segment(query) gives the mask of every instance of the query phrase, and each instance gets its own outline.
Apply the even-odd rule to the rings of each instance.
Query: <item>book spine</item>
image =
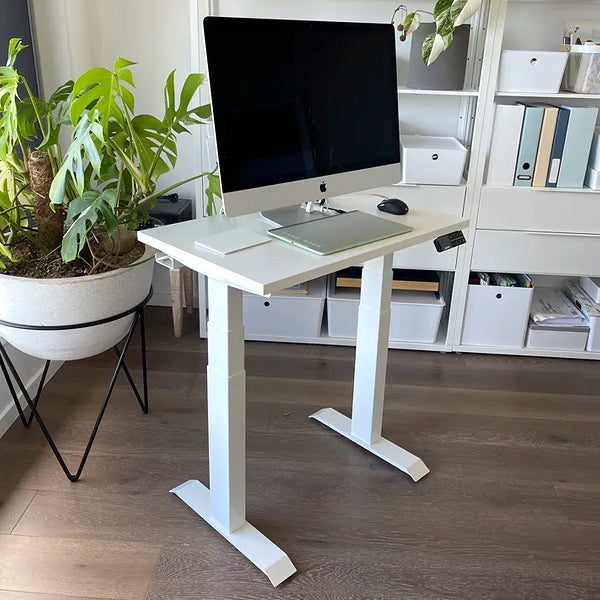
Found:
[[[546,187],[556,188],[557,186],[564,146],[566,133],[569,117],[569,110],[564,107],[559,108],[559,109],[553,142],[549,167],[547,176]]]
[[[563,188],[579,188],[583,187],[588,160],[590,153],[598,111],[598,107],[568,107],[570,114],[565,139],[560,171],[556,187]]]
[[[546,106],[544,109],[544,116],[542,124],[534,173],[532,184],[533,187],[545,187],[547,178],[554,136],[559,109],[554,106]]]
[[[493,130],[488,167],[487,185],[499,185],[512,186],[514,179],[525,107],[521,105],[497,105]]]
[[[531,187],[539,142],[544,111],[544,107],[527,105],[525,111],[517,161],[517,164],[514,181],[514,186],[527,187]]]

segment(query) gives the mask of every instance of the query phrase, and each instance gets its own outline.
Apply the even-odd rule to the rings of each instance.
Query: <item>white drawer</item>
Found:
[[[393,262],[393,267],[398,268],[423,269],[427,269],[443,271],[454,271],[456,267],[458,249],[456,248],[439,253],[434,246],[433,241],[429,241],[394,253]]]
[[[482,189],[477,225],[481,229],[592,233],[600,233],[600,194],[591,192],[577,192],[537,190],[530,188],[515,188],[489,186]]]
[[[476,230],[474,248],[471,266],[472,270],[486,271],[570,275],[600,275],[600,234],[578,234],[537,232]]]

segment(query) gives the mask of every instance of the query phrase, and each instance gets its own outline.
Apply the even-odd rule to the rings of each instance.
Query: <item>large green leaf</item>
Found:
[[[211,107],[207,104],[190,109],[189,105],[206,76],[199,73],[193,73],[188,76],[185,81],[180,94],[178,107],[175,103],[174,76],[175,71],[172,71],[167,78],[164,89],[165,109],[165,116],[163,122],[165,126],[171,128],[178,133],[188,132],[185,126],[198,125],[203,123],[211,116]]]
[[[98,121],[98,112],[94,111],[91,120],[87,114],[81,116],[73,134],[73,139],[65,155],[62,165],[53,180],[50,190],[50,199],[53,204],[59,204],[65,202],[67,182],[70,176],[79,195],[83,194],[85,186],[85,167],[84,160],[87,160],[97,174],[101,171],[101,161],[97,143],[99,147],[104,141],[102,127]]]
[[[102,192],[94,191],[87,191],[70,203],[67,214],[67,222],[73,221],[64,236],[61,249],[61,255],[64,262],[69,262],[75,259],[85,246],[90,231],[98,221],[104,220],[103,230],[111,235],[117,226],[117,220],[114,212],[116,204],[116,192],[113,188]]]
[[[113,118],[125,127],[126,117],[123,110],[134,111],[134,101],[132,93],[127,86],[133,86],[131,73],[125,66],[132,63],[121,58],[116,64],[114,73],[104,67],[94,67],[82,74],[75,82],[73,88],[73,99],[70,110],[70,115],[73,125],[77,124],[84,111],[93,109],[98,111],[103,129],[107,131],[110,119]]]
[[[175,166],[177,158],[177,147],[174,131],[164,127],[163,122],[151,115],[147,115],[143,114],[136,117],[132,120],[132,126],[138,136],[142,152],[140,159],[140,163],[144,165],[148,173],[154,164],[153,172],[150,174],[154,177],[158,177],[170,171]]]
[[[7,154],[11,153],[18,139],[18,119],[19,105],[18,86],[20,82],[20,75],[11,67],[7,66],[5,67],[0,67],[0,160],[3,160]]]

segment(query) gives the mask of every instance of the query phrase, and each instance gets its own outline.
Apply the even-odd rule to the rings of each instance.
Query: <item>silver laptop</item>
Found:
[[[321,255],[327,255],[409,232],[412,227],[381,217],[374,216],[360,211],[350,211],[344,213],[305,223],[299,223],[269,230],[269,234],[278,239],[295,245],[310,252]]]

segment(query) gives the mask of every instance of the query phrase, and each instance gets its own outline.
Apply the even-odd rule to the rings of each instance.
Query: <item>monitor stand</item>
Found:
[[[323,218],[330,217],[333,213],[319,212],[307,212],[303,206],[299,205],[293,205],[288,207],[278,208],[259,212],[261,217],[276,226],[281,227],[318,220]]]

